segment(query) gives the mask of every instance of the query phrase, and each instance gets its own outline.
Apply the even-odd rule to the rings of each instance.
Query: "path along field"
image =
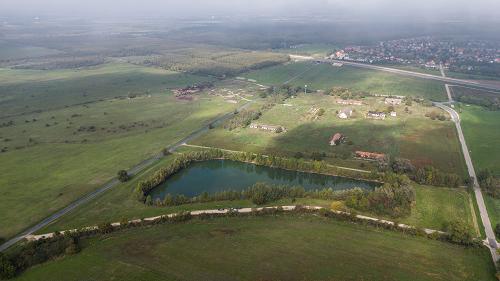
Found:
[[[446,95],[443,89],[443,83],[435,81],[430,81],[422,79],[412,78],[376,71],[345,66],[341,67],[335,67],[328,64],[314,64],[311,62],[302,62],[298,63],[290,63],[251,72],[244,76],[255,80],[259,83],[267,85],[279,85],[295,77],[299,74],[302,74],[288,83],[293,86],[301,86],[308,85],[309,89],[320,90],[327,90],[333,87],[342,87],[349,88],[355,91],[362,91],[374,94],[409,96],[421,97],[436,101],[446,101]]]
[[[170,88],[181,87],[208,80],[208,78],[124,64],[109,64],[101,67],[80,70],[48,71],[43,72],[11,70],[0,70],[0,124],[14,122],[0,128],[0,164],[0,222],[0,237],[9,237],[66,205],[77,198],[100,186],[114,176],[118,170],[128,168],[157,153],[163,148],[177,141],[220,115],[234,110],[238,105],[226,102],[222,97],[205,93],[199,95],[191,101],[179,101],[171,94]],[[35,107],[42,112],[30,113]],[[136,97],[128,100],[129,94]]]
[[[80,280],[82,274],[89,279],[111,280],[157,280],[161,279],[192,280],[321,280],[334,277],[341,280],[493,280],[495,271],[486,250],[463,247],[389,231],[317,217],[280,215],[275,217],[222,218],[202,221],[194,220],[184,224],[162,225],[146,228],[132,229],[83,241],[83,252],[31,268],[16,280]]]
[[[440,110],[432,107],[425,107],[414,102],[408,109],[410,113],[405,112],[405,105],[396,106],[397,117],[388,117],[384,120],[378,120],[366,119],[365,115],[370,110],[380,110],[385,111],[387,107],[383,98],[366,98],[362,100],[365,104],[361,106],[349,106],[336,104],[338,97],[334,97],[317,93],[311,94],[301,94],[294,98],[286,100],[284,104],[278,104],[263,114],[255,123],[284,126],[288,131],[279,134],[250,128],[241,128],[230,131],[223,128],[217,128],[191,143],[195,145],[223,148],[240,151],[258,152],[263,154],[284,155],[292,157],[298,152],[302,152],[306,158],[313,152],[326,152],[326,161],[336,165],[347,166],[354,168],[369,166],[373,163],[353,159],[352,153],[358,150],[382,153],[411,160],[417,166],[431,165],[441,170],[465,176],[465,165],[461,154],[457,135],[453,123],[449,121],[432,120],[424,115],[429,112],[440,112]],[[340,133],[346,136],[347,142],[338,146],[330,146],[329,140],[336,133]],[[343,120],[337,117],[337,112],[345,108],[350,108],[355,111],[351,119]],[[309,113],[315,108],[321,108],[325,110],[324,115],[316,118]]]

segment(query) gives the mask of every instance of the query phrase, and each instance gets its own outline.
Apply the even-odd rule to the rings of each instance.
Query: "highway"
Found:
[[[78,199],[69,205],[44,219],[35,225],[27,229],[4,243],[0,247],[0,252],[4,251],[13,245],[22,240],[27,236],[32,234],[43,228],[71,211],[95,198],[101,194],[121,183],[115,178],[114,178],[103,186],[89,193]],[[160,160],[163,156],[162,152],[154,155],[150,158],[143,161],[128,170],[129,175],[134,176]],[[191,140],[195,139],[209,130],[209,125],[203,126],[169,147],[169,152],[173,152],[179,148],[182,145]],[[222,122],[234,115],[233,111],[218,117],[210,122],[209,124],[214,124]],[[238,112],[248,107],[253,101],[249,101],[237,109]]]
[[[489,84],[482,81],[481,82],[475,81],[458,79],[429,74],[410,71],[393,68],[385,67],[369,64],[360,63],[341,60],[325,59],[320,60],[321,61],[327,63],[331,63],[336,62],[341,63],[345,65],[387,72],[402,75],[414,77],[431,80],[439,81],[452,84],[466,86],[471,86],[477,88],[492,90],[496,91],[500,91],[500,85],[495,85]]]

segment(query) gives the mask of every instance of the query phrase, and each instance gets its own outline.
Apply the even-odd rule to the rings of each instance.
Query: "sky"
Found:
[[[200,17],[242,15],[277,16],[299,16],[320,14],[326,16],[351,18],[359,20],[388,19],[451,20],[474,20],[478,21],[499,18],[500,0],[0,0],[0,15],[39,16],[58,16],[111,17],[192,17]]]

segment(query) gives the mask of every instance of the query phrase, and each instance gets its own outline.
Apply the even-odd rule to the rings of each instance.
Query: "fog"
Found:
[[[32,0],[0,0],[0,16],[49,16],[110,18],[165,17],[187,18],[192,17],[249,16],[261,16],[292,17],[317,15],[334,19],[350,20],[416,20],[433,21],[440,20],[447,21],[451,20],[460,21],[486,21],[499,20],[500,1],[496,0],[345,0],[176,0]]]

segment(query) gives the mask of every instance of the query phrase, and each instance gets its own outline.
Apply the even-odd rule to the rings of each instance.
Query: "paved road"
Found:
[[[44,219],[35,225],[27,229],[13,238],[0,245],[0,253],[29,235],[30,235],[48,225],[74,209],[90,201],[106,191],[112,188],[120,183],[117,179],[113,179],[98,189],[89,193],[73,202],[69,205]],[[131,168],[128,172],[132,176],[144,170],[164,157],[162,153],[158,153],[150,158],[145,160]],[[168,151],[173,152],[185,143],[198,137],[209,130],[209,126],[204,126],[197,130],[171,146]],[[214,124],[222,122],[234,115],[234,112],[230,112],[211,121],[210,124]],[[236,110],[240,111],[248,107],[253,101],[249,101]]]
[[[434,103],[434,105],[446,111],[450,114],[452,119],[456,126],[464,157],[465,159],[469,175],[473,179],[473,183],[474,191],[480,214],[481,219],[484,227],[487,240],[494,263],[499,260],[499,256],[496,251],[498,247],[495,236],[487,211],[479,184],[477,180],[476,175],[466,142],[463,133],[460,122],[460,117],[458,113],[452,108],[442,103]]]
[[[335,62],[343,63],[345,65],[376,70],[397,74],[415,77],[432,80],[435,80],[447,83],[450,83],[458,85],[471,86],[478,88],[500,91],[500,86],[496,85],[488,84],[483,81],[474,81],[458,79],[447,77],[416,72],[380,66],[368,64],[339,60],[328,60],[322,59],[321,61],[330,63]]]

